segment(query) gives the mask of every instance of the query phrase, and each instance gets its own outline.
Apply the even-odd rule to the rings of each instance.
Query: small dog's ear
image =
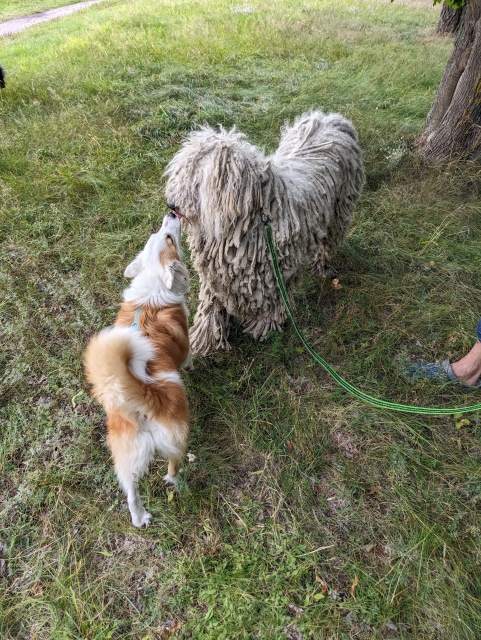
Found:
[[[136,257],[126,268],[124,272],[124,277],[128,278],[132,278],[138,275],[143,269],[143,252],[140,252]]]
[[[167,288],[167,289],[172,290],[173,285],[174,281],[174,272],[172,268],[172,264],[168,264],[167,268],[163,269],[160,276],[162,281]]]
[[[189,286],[189,275],[187,269],[184,264],[179,261],[173,261],[167,265],[167,267],[162,271],[161,278],[162,281],[167,288],[174,291],[174,293],[182,293],[188,290]]]

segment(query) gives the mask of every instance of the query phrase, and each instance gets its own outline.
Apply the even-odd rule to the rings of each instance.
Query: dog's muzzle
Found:
[[[188,222],[189,222],[181,213],[176,210],[176,206],[172,201],[168,200],[166,202],[168,208],[172,210],[167,214],[170,217],[176,217],[180,219],[180,220],[185,219],[187,223]]]

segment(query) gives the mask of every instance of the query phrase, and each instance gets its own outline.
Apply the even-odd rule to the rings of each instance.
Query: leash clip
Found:
[[[140,328],[138,322],[138,317],[142,309],[140,308],[138,308],[135,313],[133,325],[132,323],[131,328],[134,331],[138,331]]]
[[[261,217],[262,221],[266,227],[266,225],[267,225],[269,221],[265,213],[262,213]]]

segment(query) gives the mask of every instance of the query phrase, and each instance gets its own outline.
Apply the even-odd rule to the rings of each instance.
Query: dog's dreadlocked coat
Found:
[[[280,265],[288,294],[299,284],[303,265],[310,264],[322,276],[327,276],[330,262],[348,232],[364,179],[361,153],[353,124],[338,114],[326,115],[319,110],[297,118],[292,126],[284,128],[279,147],[273,155],[266,157],[234,129],[217,131],[207,126],[190,134],[167,168],[166,196],[170,206],[187,219],[188,240],[195,267],[200,276],[200,303],[191,332],[191,348],[196,354],[206,355],[219,348],[228,348],[229,324],[231,315],[243,321],[245,330],[262,341],[269,331],[282,331],[286,313],[276,282],[265,241],[261,217],[264,213],[270,222]]]

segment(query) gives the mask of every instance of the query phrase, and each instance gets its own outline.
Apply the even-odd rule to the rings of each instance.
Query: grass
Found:
[[[70,4],[74,4],[75,0],[2,0],[0,7],[0,22],[34,13],[41,12],[46,10],[63,6]]]
[[[480,637],[480,580],[481,426],[478,414],[459,430],[453,418],[428,418],[377,411],[346,396],[306,355],[290,327],[260,345],[234,327],[231,352],[195,359],[196,370],[186,381],[192,416],[191,450],[197,460],[185,464],[185,489],[171,500],[162,483],[166,463],[158,459],[140,488],[154,520],[148,531],[133,530],[106,451],[104,413],[89,397],[80,362],[88,337],[114,319],[124,284],[122,271],[164,215],[162,171],[187,131],[204,122],[237,125],[258,145],[274,150],[283,121],[313,106],[340,111],[355,122],[366,159],[367,181],[353,229],[338,257],[341,291],[307,274],[296,299],[299,320],[318,349],[347,379],[375,396],[425,406],[471,404],[476,397],[456,388],[408,382],[401,372],[409,361],[462,356],[474,341],[480,306],[481,183],[479,165],[469,162],[427,167],[410,147],[427,114],[452,45],[432,36],[438,15],[428,2],[390,3],[254,0],[249,6],[225,0],[114,1],[3,41],[2,58],[10,83],[0,98],[0,286],[2,391],[0,461],[2,473],[0,556],[0,633],[3,638],[108,640],[169,638],[236,639],[475,639]],[[194,313],[198,283],[194,273],[191,308]]]

